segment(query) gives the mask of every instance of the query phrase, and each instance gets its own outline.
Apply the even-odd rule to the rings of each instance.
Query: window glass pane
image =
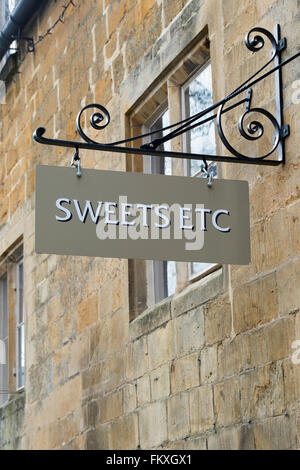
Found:
[[[10,12],[12,12],[19,0],[8,0],[9,13]]]
[[[165,157],[164,160],[164,174],[168,175],[172,175],[171,158],[169,157]],[[162,126],[165,127],[169,126],[170,122],[169,121],[169,110],[166,110],[162,117]],[[171,145],[170,141],[166,141],[163,145],[165,151],[171,151]],[[163,131],[163,136],[167,135],[170,130]]]
[[[8,316],[7,281],[7,277],[5,276],[0,279],[0,406],[6,402],[9,396],[5,392],[8,388],[8,363],[7,365],[8,357]]]
[[[25,361],[25,331],[24,324],[22,324],[18,329],[18,388],[20,388],[24,386],[24,381]]]
[[[0,294],[1,298],[0,317],[0,339],[5,339],[8,335],[8,301],[7,280],[7,276],[4,276],[1,280]]]
[[[209,269],[214,266],[214,263],[200,263],[195,262],[191,263],[191,276],[199,275],[203,272],[207,271]]]
[[[23,276],[23,262],[18,263],[18,314],[19,318],[18,319],[18,323],[22,323],[24,320],[24,306],[23,287],[23,281],[24,283]]]
[[[5,341],[1,344],[4,344],[5,352],[5,357],[6,363],[2,365],[0,361],[0,406],[4,404],[8,399],[8,394],[6,393],[8,389],[8,367],[7,362],[8,352],[7,345],[8,347],[7,341]]]
[[[24,324],[24,286],[23,288],[24,280],[24,269],[23,260],[18,263],[17,268],[17,303],[18,301],[17,310],[18,308],[17,317],[17,367],[17,388],[20,388],[24,386],[24,378],[25,356],[25,347]]]
[[[204,110],[213,104],[212,87],[211,65],[207,65],[189,85],[185,91],[185,103],[186,117],[192,116]],[[214,121],[212,120],[199,127],[192,129],[187,135],[187,151],[192,153],[215,154],[216,150],[215,140]],[[201,161],[197,160],[191,160],[189,163],[189,175],[193,176],[198,171],[201,169]]]
[[[168,261],[157,261],[153,261],[154,283],[154,293],[153,297],[155,302],[159,302],[164,298],[174,293],[176,288],[176,263]],[[144,163],[145,161],[144,170],[149,168],[149,158],[150,160],[150,173],[171,175],[172,171],[171,158],[167,157],[155,157],[157,156],[150,157],[144,156]],[[169,126],[169,111],[167,108],[163,113],[150,127],[150,131],[158,130],[163,128]],[[159,146],[157,150],[171,151],[171,145],[169,141]],[[170,130],[158,132],[151,137],[152,140],[160,138],[166,135]]]
[[[193,79],[185,90],[184,95],[185,105],[185,113],[186,117],[194,115],[204,110],[213,104],[212,85],[211,65],[209,64]],[[216,150],[214,124],[213,119],[199,127],[193,129],[187,133],[186,142],[187,151],[192,153],[215,154]],[[191,277],[200,275],[215,265],[212,263],[190,263],[190,271]],[[201,169],[202,162],[197,160],[190,160],[188,163],[188,175],[193,177],[196,173],[201,178],[206,177],[202,172],[198,174]],[[217,167],[215,163],[207,161],[212,171],[213,177],[217,177]]]
[[[167,282],[168,296],[172,295],[175,293],[176,287],[176,262],[172,261],[168,261],[167,264]]]
[[[171,174],[171,159],[169,158],[165,159],[164,157],[156,157],[158,156],[148,157],[147,156],[143,158],[147,161],[149,158],[151,161],[151,173],[166,174]],[[169,110],[167,109],[152,125],[150,128],[150,132],[161,129],[169,125]],[[165,142],[157,148],[157,150],[170,151],[170,142]],[[155,134],[151,136],[151,140],[159,139],[166,135],[168,131],[163,131]]]
[[[169,110],[167,109],[164,113],[161,118],[162,123],[162,127],[164,128],[170,125],[169,116]],[[166,141],[163,145],[165,151],[171,151],[171,143],[170,141]],[[165,136],[172,130],[165,130],[167,131],[163,131],[161,135]],[[170,160],[169,157],[168,160]]]

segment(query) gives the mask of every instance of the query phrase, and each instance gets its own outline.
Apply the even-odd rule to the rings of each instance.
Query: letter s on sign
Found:
[[[72,219],[72,214],[69,209],[64,208],[61,204],[64,202],[70,204],[71,201],[69,199],[65,198],[61,198],[56,200],[56,206],[57,208],[65,213],[65,217],[60,217],[56,215],[56,219],[57,221],[66,222]]]

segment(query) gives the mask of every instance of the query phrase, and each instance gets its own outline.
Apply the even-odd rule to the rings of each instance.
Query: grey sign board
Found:
[[[249,209],[249,190],[247,181],[213,180],[213,185],[209,187],[206,179],[200,178],[82,169],[82,176],[78,177],[74,169],[66,167],[38,166],[36,170],[36,214],[35,247],[37,253],[125,258],[130,259],[150,259],[235,264],[248,264],[250,260]]]

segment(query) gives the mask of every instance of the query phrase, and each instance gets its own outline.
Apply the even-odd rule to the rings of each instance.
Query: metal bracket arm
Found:
[[[300,52],[281,62],[281,53],[286,47],[286,38],[280,38],[280,26],[276,25],[274,35],[265,29],[257,27],[250,30],[246,36],[245,43],[248,49],[253,52],[261,50],[265,44],[264,36],[270,41],[272,46],[270,60],[231,93],[220,101],[197,114],[169,126],[135,137],[105,144],[93,140],[84,132],[81,124],[83,113],[91,109],[97,109],[90,116],[89,122],[93,129],[100,130],[105,128],[110,122],[110,115],[106,108],[98,104],[90,104],[82,108],[77,117],[76,124],[77,130],[84,142],[51,139],[44,137],[46,129],[42,127],[37,128],[33,137],[37,142],[45,145],[67,147],[77,149],[83,149],[139,155],[146,155],[197,160],[277,166],[284,163],[285,159],[284,141],[289,134],[289,126],[284,124],[283,117],[282,82],[281,72],[283,67],[300,56]],[[216,120],[216,127],[220,138],[230,155],[214,155],[193,153],[177,152],[160,150],[159,146],[166,142],[195,128],[211,120]],[[244,105],[244,111],[238,122],[238,130],[242,138],[254,142],[261,138],[265,130],[260,117],[262,117],[270,123],[274,129],[273,144],[264,155],[249,155],[243,154],[231,145],[226,136],[222,124],[222,118],[224,114],[241,105]],[[252,107],[253,88],[256,84],[265,79],[272,73],[275,77],[275,88],[276,116],[266,109]],[[163,131],[163,137],[154,140],[137,148],[125,145],[144,138],[154,136]],[[241,100],[230,103],[233,99],[244,93],[247,94],[239,99]],[[278,154],[276,159],[268,159],[278,148]],[[273,62],[274,66],[269,71],[264,70]],[[249,119],[250,114],[255,114],[255,119]]]

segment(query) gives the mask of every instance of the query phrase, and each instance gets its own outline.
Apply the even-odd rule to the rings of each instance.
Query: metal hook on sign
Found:
[[[80,177],[82,173],[81,172],[81,167],[80,163],[79,150],[77,146],[76,149],[75,153],[72,158],[71,162],[71,166],[75,166],[77,170],[76,176]]]
[[[204,176],[208,178],[208,183],[207,183],[210,188],[212,185],[213,172],[213,168],[209,168],[206,160],[204,159],[202,164],[201,165],[201,170],[204,175]]]

